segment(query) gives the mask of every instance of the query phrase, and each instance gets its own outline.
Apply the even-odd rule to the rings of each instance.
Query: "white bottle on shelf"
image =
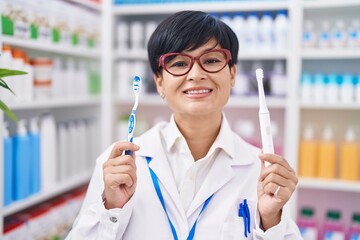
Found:
[[[245,43],[245,19],[243,13],[239,12],[237,12],[232,19],[232,23],[233,29],[238,39],[239,43],[239,49],[244,49]]]
[[[129,50],[129,26],[127,22],[123,21],[119,22],[118,22],[116,27],[117,37],[117,50],[120,52]]]
[[[13,69],[13,58],[11,48],[9,45],[3,45],[2,48],[2,53],[0,59],[0,68]],[[9,102],[10,99],[13,98],[13,94],[9,91],[8,90],[1,87],[0,90],[0,94],[1,100],[3,100],[5,102]],[[11,78],[7,77],[3,80],[5,80],[8,85],[9,85],[9,82],[13,81]]]
[[[158,22],[152,21],[148,21],[147,23],[146,21],[145,28],[145,34],[144,49],[147,49],[147,45],[148,41],[155,30],[158,24],[156,23]]]
[[[355,89],[353,81],[353,75],[349,73],[347,73],[342,76],[342,81],[340,87],[340,101],[341,103],[350,104],[354,102],[355,100],[355,95],[354,97],[355,91]]]
[[[23,100],[26,101],[32,101],[34,98],[34,73],[32,65],[30,63],[28,55],[25,55],[24,60],[24,69],[23,69],[27,74],[23,76],[24,86],[24,91]]]
[[[284,68],[284,64],[282,61],[278,60],[274,62],[274,65],[272,73],[270,77],[270,84],[271,94],[277,97],[285,97],[287,89],[287,85],[286,76]]]
[[[238,62],[237,66],[237,70],[235,84],[232,90],[232,93],[236,96],[244,96],[249,94],[250,92],[250,88],[251,88],[248,75],[245,74],[242,68],[242,63],[240,62]]]
[[[254,12],[250,12],[246,19],[245,34],[245,46],[244,46],[247,51],[255,51],[259,45],[259,19],[256,13]]]
[[[53,60],[52,79],[52,92],[51,90],[52,97],[56,99],[61,98],[65,96],[65,87],[66,81],[63,67],[62,66],[62,62],[60,58],[56,58]]]
[[[357,78],[355,82],[355,102],[358,104],[360,104],[360,74],[356,76],[358,77]]]
[[[59,123],[58,126],[58,142],[59,156],[58,154],[59,159],[57,169],[58,169],[57,174],[57,180],[60,182],[67,178],[69,175],[69,161],[68,136],[68,132],[67,127],[65,123]]]
[[[67,97],[74,97],[75,93],[74,81],[76,81],[75,77],[76,75],[75,68],[75,64],[74,59],[70,58],[66,60],[66,67],[65,71],[63,84],[64,90],[64,96]]]
[[[311,75],[311,74],[305,72],[303,73],[302,73],[300,85],[300,94],[301,102],[306,103],[311,103],[313,100],[313,96],[314,88],[313,79]]]
[[[345,38],[347,37],[346,33],[344,20],[340,19],[337,19],[335,22],[333,30],[331,32],[331,43],[334,49],[335,48],[341,48],[345,47],[347,39]]]
[[[356,18],[354,19],[352,19],[347,31],[347,47],[352,48],[356,48],[360,47],[360,19]]]
[[[305,48],[314,48],[316,44],[317,39],[315,30],[314,29],[314,23],[312,20],[306,19],[304,23],[303,33],[303,37],[302,41],[304,49]]]
[[[260,50],[266,51],[270,51],[272,49],[273,45],[273,28],[274,30],[272,15],[271,17],[271,12],[266,11],[261,18],[259,25],[259,44]]]
[[[226,12],[224,13],[220,16],[220,20],[226,24],[233,29],[232,20],[232,19],[229,13]]]
[[[340,90],[338,80],[338,75],[333,73],[327,76],[327,80],[325,83],[325,98],[327,103],[337,103],[339,100],[339,94]]]
[[[135,21],[130,24],[130,41],[131,51],[135,52],[139,52],[143,50],[144,48],[144,26],[142,22],[140,21]]]
[[[41,152],[41,181],[42,185],[41,189],[46,192],[56,187],[57,179],[57,160],[58,162],[57,153],[57,138],[56,125],[55,120],[53,116],[47,113],[42,116],[40,122],[40,130],[41,148],[40,146]]]
[[[314,75],[313,87],[313,91],[312,96],[315,98],[313,99],[315,103],[320,104],[324,103],[325,99],[325,86],[326,78],[324,74],[319,72]]]
[[[328,20],[325,19],[321,21],[321,25],[319,35],[318,46],[321,48],[330,48],[331,46],[330,28],[330,24]]]
[[[289,22],[287,14],[288,13],[284,10],[279,10],[274,20],[274,43],[275,49],[285,49],[285,51],[288,47],[288,30]]]

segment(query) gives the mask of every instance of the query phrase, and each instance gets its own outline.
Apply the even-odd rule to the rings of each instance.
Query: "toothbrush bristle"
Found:
[[[264,75],[263,74],[263,70],[261,68],[257,68],[259,69],[256,69],[256,77],[258,80],[262,80]]]
[[[133,89],[134,91],[139,92],[141,85],[141,78],[139,76],[135,76],[133,80]]]

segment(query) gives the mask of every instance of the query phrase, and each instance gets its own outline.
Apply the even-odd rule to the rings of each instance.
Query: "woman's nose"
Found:
[[[192,66],[192,67],[187,75],[187,79],[190,80],[200,80],[204,79],[206,75],[205,71],[201,68],[200,64],[199,64],[196,60]]]

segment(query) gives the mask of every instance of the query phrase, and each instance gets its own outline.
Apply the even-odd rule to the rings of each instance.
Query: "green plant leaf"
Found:
[[[28,74],[27,73],[23,71],[15,70],[0,68],[0,78],[11,76],[20,75]]]
[[[12,90],[3,79],[0,78],[0,86],[8,90],[14,94],[15,95],[16,95]]]
[[[15,122],[18,122],[18,118],[7,106],[4,102],[0,100],[0,108],[9,118]]]

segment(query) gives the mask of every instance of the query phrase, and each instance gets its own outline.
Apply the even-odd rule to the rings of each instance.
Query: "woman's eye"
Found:
[[[171,64],[171,67],[183,67],[187,66],[186,62],[173,62],[175,63]]]
[[[220,60],[216,59],[207,59],[207,61],[206,59],[204,63],[207,64],[212,64],[220,62]]]

